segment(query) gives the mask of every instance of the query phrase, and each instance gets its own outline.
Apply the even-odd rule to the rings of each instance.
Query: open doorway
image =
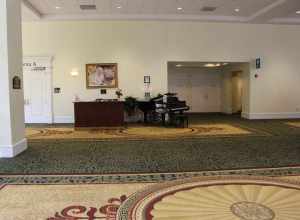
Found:
[[[249,63],[225,62],[180,62],[168,62],[168,88],[169,92],[174,93],[182,100],[186,101],[190,108],[189,113],[197,114],[198,113],[215,113],[236,114],[240,114],[244,112],[248,112],[249,100],[248,92],[250,71],[250,67]]]
[[[242,113],[243,99],[243,80],[242,76],[243,72],[241,71],[235,71],[233,72],[232,73],[232,110],[232,114],[240,114]]]

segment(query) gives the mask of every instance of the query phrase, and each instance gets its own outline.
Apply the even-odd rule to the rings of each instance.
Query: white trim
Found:
[[[22,0],[22,5],[28,9],[33,14],[35,18],[40,19],[42,18],[42,13],[27,0]]]
[[[241,117],[246,119],[250,119],[249,113],[247,112],[242,112],[241,115]]]
[[[12,158],[16,156],[27,149],[27,139],[24,138],[24,139],[20,141],[13,145],[9,146],[0,146],[0,158]]]
[[[54,119],[54,123],[74,123],[74,117],[72,116],[55,116]]]
[[[58,21],[66,20],[64,21],[77,20],[157,20],[162,21],[160,20],[167,21],[195,21],[218,22],[237,22],[239,23],[248,21],[248,17],[234,16],[220,16],[216,15],[216,16],[209,15],[205,16],[201,15],[171,14],[160,15],[154,14],[116,14],[108,14],[104,15],[100,14],[46,14],[42,16],[41,21],[47,21],[51,20]]]
[[[269,12],[280,6],[285,3],[286,3],[286,0],[278,0],[274,2],[269,5],[268,5],[255,13],[246,20],[251,21],[252,21],[261,17],[262,17]]]
[[[276,24],[298,24],[300,23],[300,19],[298,18],[273,18],[275,19],[271,19],[269,22],[269,23]]]
[[[251,119],[300,119],[300,112],[285,112],[283,113],[242,113],[242,117],[244,118]]]

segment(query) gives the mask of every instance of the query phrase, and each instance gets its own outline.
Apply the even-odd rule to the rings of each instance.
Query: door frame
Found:
[[[54,122],[53,107],[53,95],[52,91],[53,85],[53,64],[54,56],[24,56],[23,59],[23,72],[30,71],[34,68],[45,68],[45,72],[47,79],[47,93],[48,101],[47,99],[48,106],[48,110],[49,114],[46,121],[44,122],[31,122],[34,123],[46,123],[51,124]]]
[[[231,97],[232,95],[231,100],[231,104],[232,114],[234,114],[237,112],[233,112],[233,93],[234,93],[232,89],[233,87],[233,79],[234,75],[239,75],[240,79],[241,77],[242,85],[242,89],[241,93],[242,91],[241,98],[241,115],[244,110],[244,104],[243,106],[244,100],[244,77],[243,79],[244,71],[242,70],[236,70],[231,72],[231,94],[232,92]]]

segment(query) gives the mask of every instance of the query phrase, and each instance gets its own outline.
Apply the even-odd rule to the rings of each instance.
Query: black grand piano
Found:
[[[178,98],[176,93],[167,93],[163,95],[160,95],[148,101],[140,101],[138,102],[138,106],[144,113],[144,119],[146,123],[150,121],[155,122],[160,121],[164,125],[168,124],[173,125],[182,125],[182,122],[184,127],[184,122],[186,121],[188,127],[188,120],[186,115],[184,115],[184,112],[189,110],[190,108],[186,103],[186,101],[180,101]]]

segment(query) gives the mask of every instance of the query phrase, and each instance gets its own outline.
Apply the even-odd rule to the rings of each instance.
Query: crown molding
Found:
[[[253,14],[247,17],[245,16],[220,16],[216,15],[178,14],[95,14],[43,14],[27,0],[22,0],[24,6],[32,12],[37,19],[35,20],[25,20],[22,22],[43,21],[74,21],[87,20],[118,21],[125,20],[129,21],[133,20],[150,21],[196,21],[203,22],[238,23],[265,24],[300,24],[300,19],[298,18],[273,18],[274,12],[279,17],[278,11],[282,8],[283,11],[288,12],[296,1],[297,5],[300,1],[300,0],[280,0],[276,0],[272,3]],[[295,2],[290,6],[291,1]]]
[[[27,0],[22,0],[22,5],[28,9],[34,16],[37,19],[41,19],[43,17],[42,13]]]
[[[161,21],[195,21],[218,22],[237,22],[239,23],[247,21],[247,17],[233,16],[212,16],[190,15],[179,15],[175,14],[169,15],[159,15],[151,14],[147,15],[137,14],[108,14],[104,15],[98,14],[73,14],[69,15],[55,14],[42,15],[41,21],[61,21],[84,20],[147,20],[156,21],[154,20]]]

